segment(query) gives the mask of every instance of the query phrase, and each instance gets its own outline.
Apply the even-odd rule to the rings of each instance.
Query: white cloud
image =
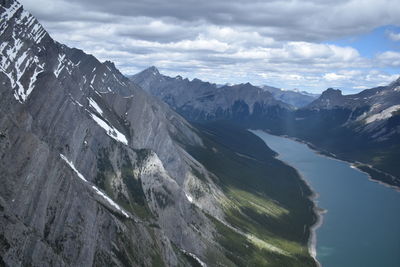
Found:
[[[393,41],[400,41],[400,33],[391,32],[391,31],[387,33],[390,40],[391,39]]]
[[[391,51],[388,51],[378,54],[376,58],[379,65],[380,64],[382,66],[399,67],[400,65],[400,52]]]
[[[244,0],[185,1],[173,0],[169,1],[153,0],[151,6],[147,1],[141,0],[130,1],[126,0],[87,0],[83,1],[71,0],[21,0],[27,9],[37,16],[55,39],[70,46],[78,47],[102,60],[112,60],[125,74],[132,74],[152,65],[159,67],[164,73],[174,76],[178,74],[192,78],[196,77],[219,83],[229,82],[234,83],[249,81],[256,84],[268,84],[279,87],[307,89],[315,92],[323,90],[328,87],[340,87],[345,90],[358,90],[363,86],[373,86],[384,83],[394,76],[378,69],[400,67],[400,53],[393,51],[386,51],[371,59],[362,57],[356,48],[323,43],[324,41],[370,31],[376,27],[388,24],[400,25],[400,5],[394,0],[345,0],[265,1],[257,0],[249,2]],[[398,33],[392,33],[397,39]]]
[[[341,75],[336,73],[327,73],[323,76],[325,80],[329,81],[333,81],[342,80],[346,78],[346,76],[345,75]]]

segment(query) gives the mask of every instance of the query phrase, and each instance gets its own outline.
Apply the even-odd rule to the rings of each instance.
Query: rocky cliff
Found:
[[[168,265],[176,265],[184,258],[172,247],[201,256],[212,240],[213,227],[199,207],[216,216],[220,214],[219,205],[216,198],[218,190],[211,182],[206,184],[198,181],[192,170],[201,174],[205,171],[179,146],[176,140],[188,144],[201,146],[201,140],[182,118],[157,100],[150,97],[126,78],[109,62],[103,63],[79,50],[69,48],[54,41],[37,21],[17,1],[1,1],[1,17],[0,126],[1,211],[2,258],[5,263],[12,266],[30,263],[37,266],[54,265],[86,266],[91,265],[150,265],[160,259]],[[198,206],[194,206],[190,183],[206,187],[209,193],[204,193],[204,200],[199,199]]]

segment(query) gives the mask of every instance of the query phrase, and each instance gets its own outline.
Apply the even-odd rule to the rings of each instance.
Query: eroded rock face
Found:
[[[122,75],[111,62],[101,62],[80,50],[69,48],[54,41],[33,16],[28,13],[18,2],[2,0],[0,8],[0,178],[0,252],[2,263],[12,266],[30,264],[34,266],[132,266],[141,265],[148,266],[162,262],[169,267],[187,262],[178,249],[187,251],[203,259],[205,247],[212,246],[213,227],[196,203],[196,197],[188,198],[185,192],[191,190],[187,182],[188,176],[193,180],[192,167],[206,172],[199,162],[192,166],[194,160],[181,148],[181,144],[202,145],[201,140],[189,124],[164,104],[149,95]],[[217,199],[210,193],[205,192],[209,201],[200,208],[216,215],[221,213]]]
[[[282,263],[286,266],[316,266],[307,249],[308,228],[313,222],[312,204],[307,187],[291,168],[277,161],[262,142],[248,132],[233,128],[194,127],[159,99],[150,95],[119,72],[111,61],[101,62],[80,50],[67,47],[54,41],[37,21],[16,1],[0,0],[0,255],[0,265],[13,266],[173,266],[209,265],[238,266],[276,264]],[[185,105],[193,118],[248,118],[249,114],[262,114],[274,104],[284,111],[287,107],[250,84],[221,88],[215,96],[205,96],[193,105]],[[254,201],[282,210],[290,209],[291,217],[276,218]],[[236,98],[250,91],[244,102]],[[193,85],[204,85],[200,80],[194,80]],[[286,194],[297,203],[293,207]],[[214,103],[221,103],[222,107],[214,109]]]

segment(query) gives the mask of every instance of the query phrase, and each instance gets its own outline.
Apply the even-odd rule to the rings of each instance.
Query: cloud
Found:
[[[21,0],[27,10],[34,14],[56,40],[71,46],[80,48],[102,60],[112,60],[125,74],[132,74],[152,65],[159,67],[164,73],[174,76],[178,74],[192,78],[196,77],[220,83],[229,82],[251,82],[257,84],[268,84],[279,87],[304,89],[320,91],[327,87],[336,86],[355,90],[357,86],[371,86],[385,82],[390,75],[381,70],[377,76],[379,80],[362,81],[373,71],[400,66],[398,52],[392,51],[382,52],[374,58],[364,58],[354,47],[329,44],[325,42],[335,39],[368,32],[376,27],[388,24],[400,25],[400,7],[395,0],[298,0],[288,1],[206,0],[202,1],[186,0],[112,0]]]
[[[398,42],[396,41],[400,41],[400,33],[396,33],[391,31],[390,30],[387,34],[390,40]]]
[[[388,67],[386,66],[395,67],[400,67],[400,52],[391,51],[387,51],[377,55],[377,61],[381,66]]]
[[[337,38],[354,34],[364,33],[372,28],[390,24],[400,25],[400,8],[397,0],[344,0],[332,1],[306,0],[280,1],[274,0],[270,1],[256,0],[252,1],[242,0],[233,0],[229,1],[221,0],[206,1],[184,0],[137,0],[133,1],[125,0],[78,0],[24,0],[23,2],[35,14],[43,19],[56,21],[70,19],[84,20],[89,19],[105,20],[115,17],[147,17],[158,20],[188,23],[195,23],[202,22],[206,24],[225,26],[252,27],[257,28],[259,33],[281,40],[316,41],[326,40],[333,37]],[[60,6],[62,9],[64,14],[59,14]],[[74,12],[65,12],[67,9]]]

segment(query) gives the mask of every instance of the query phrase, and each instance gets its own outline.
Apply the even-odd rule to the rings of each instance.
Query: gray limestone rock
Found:
[[[205,248],[219,245],[213,241],[213,227],[204,213],[221,214],[219,204],[213,193],[223,195],[215,184],[212,191],[205,192],[209,201],[197,206],[195,197],[189,199],[185,192],[191,191],[186,179],[197,180],[191,173],[194,160],[182,148],[183,144],[203,146],[193,127],[161,101],[149,95],[119,72],[111,62],[100,63],[96,58],[77,49],[72,49],[54,41],[34,17],[27,12],[17,1],[1,0],[0,5],[0,176],[0,247],[1,263],[10,266],[152,266],[163,263],[167,266],[188,265],[180,249],[204,259]],[[151,166],[156,161],[157,169]]]

